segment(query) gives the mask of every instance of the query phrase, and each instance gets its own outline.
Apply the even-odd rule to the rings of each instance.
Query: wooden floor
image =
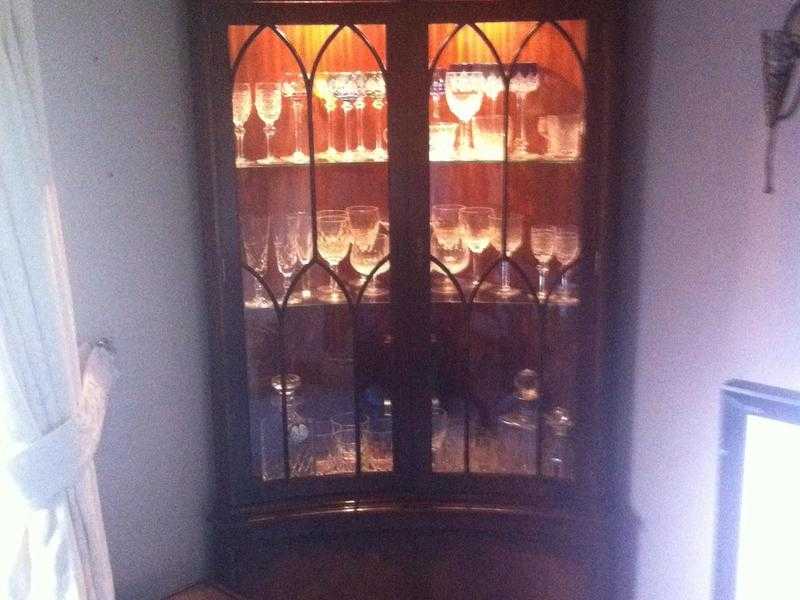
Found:
[[[216,586],[208,584],[198,584],[170,596],[164,600],[244,600],[242,597],[235,595]]]

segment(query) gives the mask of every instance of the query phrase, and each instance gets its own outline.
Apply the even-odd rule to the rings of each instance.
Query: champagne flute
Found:
[[[366,78],[363,72],[359,71],[355,71],[350,74],[352,85],[355,91],[356,97],[354,104],[357,117],[357,145],[355,149],[355,158],[358,160],[365,160],[368,156],[368,152],[364,142],[364,114],[366,106]]]
[[[232,102],[232,117],[236,141],[236,166],[241,167],[246,166],[248,162],[243,153],[243,143],[245,132],[244,124],[247,120],[250,114],[252,106],[252,101],[250,85],[246,83],[237,83],[233,85]]]
[[[375,239],[371,247],[364,248],[354,242],[350,254],[350,262],[354,269],[362,276],[362,280],[359,285],[363,285],[367,277],[379,262],[389,255],[389,237],[385,234],[378,234]],[[389,291],[378,285],[378,276],[388,271],[390,267],[388,260],[378,269],[363,292],[363,296],[369,298],[374,298],[386,295]]]
[[[510,213],[508,215],[506,231],[506,253],[501,263],[501,285],[493,291],[494,295],[503,298],[509,298],[519,294],[519,290],[510,286],[510,279],[509,264],[506,257],[509,257],[518,250],[522,243],[523,229],[522,215]],[[502,253],[502,218],[498,217],[491,217],[492,229],[492,245],[498,252]]]
[[[580,300],[572,294],[572,286],[569,281],[569,268],[579,257],[581,248],[580,241],[580,237],[577,228],[573,226],[568,226],[557,230],[555,234],[554,247],[554,253],[556,260],[560,263],[562,270],[561,283],[555,296],[554,301],[559,304],[566,305],[576,305]]]
[[[366,250],[372,247],[379,232],[380,223],[378,207],[369,205],[356,205],[345,208],[349,224],[351,237],[354,245],[359,246],[362,250]]]
[[[262,277],[266,278],[269,262],[270,218],[263,216],[251,216],[243,219],[241,232],[247,265]],[[266,296],[262,285],[256,280],[254,299],[246,305],[253,308],[265,308],[271,306]]]
[[[312,226],[311,215],[304,211],[296,212],[297,228],[297,249],[298,259],[303,266],[307,265],[311,261],[313,254],[312,231]],[[302,298],[307,299],[311,297],[311,293],[309,286],[310,273],[308,271],[303,278]]]
[[[448,106],[460,121],[458,154],[461,159],[469,159],[471,155],[470,143],[468,137],[468,129],[467,125],[480,109],[484,94],[484,78],[481,72],[468,65],[460,65],[447,72],[445,78],[445,95]]]
[[[468,247],[473,254],[473,286],[478,286],[480,278],[478,263],[478,256],[490,245],[492,234],[492,225],[491,218],[495,216],[494,209],[487,207],[466,207],[459,210],[459,220],[462,226],[464,233],[464,239]]]
[[[286,73],[282,85],[282,92],[285,97],[291,100],[293,112],[295,151],[284,160],[295,163],[303,163],[308,162],[309,158],[301,149],[301,123],[303,103],[306,98],[306,92],[305,81],[302,75],[298,73]]]
[[[531,249],[537,263],[537,268],[539,276],[539,283],[537,296],[540,301],[544,301],[547,296],[547,275],[549,271],[549,264],[552,259],[554,251],[555,235],[554,227],[531,227],[530,238]]]
[[[434,205],[431,209],[431,254],[445,265],[450,273],[457,275],[466,269],[469,265],[469,251],[463,239],[463,229],[459,219],[459,211],[465,207],[459,204]],[[437,272],[442,275],[431,287],[432,293],[444,296],[451,296],[457,294],[458,290],[450,279],[437,265],[431,264],[431,271]]]
[[[432,99],[434,108],[433,113],[433,120],[440,120],[440,103],[441,99],[445,94],[445,77],[446,71],[441,69],[435,69],[432,74],[432,78],[430,90],[430,95]]]
[[[291,278],[298,260],[297,245],[297,229],[298,223],[296,215],[288,215],[283,221],[285,227],[275,232],[274,243],[276,258],[276,263],[279,271],[283,278],[284,300],[288,294],[291,282]],[[290,296],[286,301],[288,305],[298,304],[301,300],[296,296]]]
[[[347,212],[340,210],[326,210],[318,212],[317,221],[317,243],[319,252],[322,257],[329,265],[333,272],[338,274],[338,266],[347,255],[351,241]],[[331,275],[329,284],[318,288],[320,298],[331,303],[340,303],[345,300],[345,296],[340,289],[333,275]]]
[[[327,117],[327,147],[325,151],[321,152],[319,157],[329,162],[335,162],[339,159],[339,154],[335,147],[334,122],[334,114],[337,104],[337,100],[332,91],[330,83],[331,73],[324,71],[318,71],[315,75],[312,91],[314,95],[322,101]]]
[[[355,82],[351,77],[351,73],[347,72],[338,72],[331,75],[328,80],[332,92],[335,98],[340,101],[344,115],[344,129],[345,139],[344,150],[342,158],[346,162],[351,162],[354,158],[354,153],[350,146],[350,124],[349,115],[354,107],[354,102],[359,98],[359,93]]]
[[[277,82],[258,82],[255,88],[255,103],[259,116],[265,124],[264,130],[266,138],[267,149],[267,153],[266,157],[258,160],[258,164],[271,164],[280,161],[272,153],[270,147],[270,140],[274,135],[276,130],[275,123],[280,116],[282,105],[282,91],[281,83]]]
[[[375,148],[372,153],[372,159],[376,161],[384,161],[388,159],[388,154],[384,146],[383,139],[384,128],[383,125],[383,110],[386,104],[386,84],[383,75],[380,71],[368,73],[365,86],[366,95],[372,100],[372,107],[376,111],[375,124]]]
[[[510,91],[515,95],[517,110],[517,125],[515,138],[512,147],[512,154],[514,158],[524,158],[528,156],[528,142],[524,126],[524,107],[527,96],[538,89],[540,85],[540,78],[538,65],[534,63],[518,63],[514,68],[514,73],[510,81]]]

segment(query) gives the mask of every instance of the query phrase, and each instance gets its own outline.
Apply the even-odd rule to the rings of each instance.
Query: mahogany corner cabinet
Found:
[[[615,457],[616,408],[608,393],[608,301],[612,229],[620,2],[585,0],[350,1],[346,2],[203,1],[192,6],[200,128],[200,167],[215,364],[213,389],[219,481],[214,521],[217,577],[243,598],[474,599],[598,600],[611,597],[621,500]]]

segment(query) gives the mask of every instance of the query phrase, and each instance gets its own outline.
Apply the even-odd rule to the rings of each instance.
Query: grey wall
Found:
[[[638,329],[629,331],[624,343],[633,350],[632,377],[632,504],[642,519],[636,597],[640,600],[703,600],[711,597],[718,433],[719,391],[724,380],[735,376],[800,390],[800,195],[800,116],[783,127],[777,149],[775,196],[761,195],[764,129],[759,32],[763,28],[779,28],[791,2],[786,0],[707,0],[703,2],[669,1],[632,3],[630,19],[632,38],[628,52],[629,110],[626,114],[626,201],[641,208],[628,210],[626,235],[633,245],[628,258],[632,303],[639,306]],[[641,233],[639,245],[634,244],[637,227]]]
[[[210,434],[207,400],[207,348],[198,211],[195,204],[187,38],[183,1],[84,0],[80,2],[38,0],[35,5],[40,56],[79,336],[85,339],[100,335],[112,336],[118,347],[122,376],[114,391],[97,460],[101,496],[119,599],[146,600],[157,598],[204,576],[206,556],[206,526],[211,485],[209,464]]]

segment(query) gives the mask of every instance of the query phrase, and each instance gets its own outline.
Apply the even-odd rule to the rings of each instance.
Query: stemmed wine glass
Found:
[[[232,118],[234,125],[234,129],[236,140],[236,166],[241,167],[246,166],[248,162],[243,153],[243,143],[245,132],[244,124],[247,120],[250,114],[252,106],[252,101],[250,85],[246,83],[238,83],[233,85],[232,104]]]
[[[509,257],[518,250],[522,243],[523,229],[523,225],[522,216],[518,214],[508,214],[506,233],[506,253],[501,263],[501,286],[493,290],[494,295],[503,298],[509,298],[519,294],[519,290],[510,286],[510,279],[509,264],[505,257]],[[492,231],[492,245],[498,252],[502,253],[502,218],[498,217],[491,217]]]
[[[359,285],[363,285],[367,277],[379,262],[389,255],[389,236],[385,234],[378,234],[375,239],[371,247],[365,248],[358,244],[354,243],[351,250],[350,257],[351,266],[362,276],[362,280]],[[372,298],[383,296],[387,294],[388,290],[379,286],[377,278],[380,275],[388,271],[390,267],[389,261],[387,261],[376,271],[363,293],[363,297]]]
[[[433,119],[438,120],[440,119],[440,103],[441,97],[445,95],[445,79],[446,71],[441,69],[435,69],[432,74],[432,78],[430,90],[430,95],[433,102]]]
[[[329,162],[334,162],[338,159],[339,154],[335,146],[334,137],[334,114],[337,105],[337,101],[331,89],[330,82],[331,73],[323,71],[318,71],[315,75],[313,86],[313,94],[322,101],[327,117],[327,147],[325,151],[321,152],[319,157]]]
[[[297,244],[297,237],[298,223],[296,215],[287,215],[283,223],[285,227],[275,232],[274,242],[276,257],[276,261],[278,269],[283,278],[284,298],[288,295],[292,276],[295,267],[298,261]],[[291,295],[286,301],[288,305],[298,304],[302,300],[295,295]]]
[[[445,95],[448,106],[460,121],[458,152],[461,159],[468,159],[471,153],[467,125],[480,109],[484,93],[484,74],[470,65],[460,65],[451,68],[445,75]]]
[[[459,210],[459,218],[464,234],[464,239],[468,247],[473,254],[473,270],[472,268],[473,277],[472,286],[478,286],[480,278],[478,259],[479,255],[487,248],[491,241],[492,235],[492,223],[491,219],[495,216],[495,210],[489,207],[466,207]]]
[[[431,448],[433,461],[435,466],[443,467],[443,460],[442,451],[447,436],[448,426],[448,416],[446,410],[438,406],[432,406],[431,424],[432,428]]]
[[[518,63],[514,68],[514,73],[510,81],[510,91],[515,95],[517,108],[517,125],[515,138],[512,147],[512,155],[516,158],[524,158],[528,156],[528,142],[524,126],[524,107],[527,96],[538,89],[540,85],[540,78],[538,65],[534,63]]]
[[[562,305],[576,305],[580,300],[572,294],[572,287],[569,281],[569,271],[568,267],[577,260],[580,254],[581,247],[579,234],[577,228],[573,226],[568,226],[555,231],[554,252],[556,259],[560,264],[562,269],[561,283],[554,297],[555,302]]]
[[[338,265],[347,255],[351,243],[351,239],[348,216],[344,210],[324,210],[317,213],[317,243],[319,252],[322,257],[329,265],[333,272],[338,274]],[[332,303],[340,303],[346,299],[332,274],[329,284],[316,289],[322,299]]]
[[[308,162],[309,158],[301,149],[301,119],[303,103],[306,98],[306,92],[305,81],[302,75],[298,73],[286,73],[282,85],[282,91],[284,96],[291,100],[293,112],[295,149],[293,153],[284,159],[294,163],[303,163]]]
[[[267,156],[257,161],[260,164],[271,164],[280,161],[272,153],[270,147],[270,140],[276,131],[275,124],[281,113],[282,103],[282,91],[281,83],[277,82],[258,82],[255,88],[255,103],[259,116],[265,124],[264,129],[267,147]]]
[[[356,110],[357,120],[357,146],[355,150],[356,159],[361,160],[367,158],[368,152],[364,142],[364,114],[366,106],[366,78],[363,72],[355,71],[350,74],[353,87],[355,88],[356,98],[354,104]]]
[[[497,114],[497,100],[500,94],[505,90],[505,86],[500,68],[495,64],[483,64],[484,72],[484,94],[491,100],[492,114]]]
[[[311,261],[313,253],[312,230],[312,226],[311,215],[304,211],[296,212],[295,216],[297,223],[297,251],[298,259],[303,267]],[[311,298],[311,292],[309,288],[309,282],[310,274],[308,272],[303,278],[303,288],[301,294],[304,299]]]
[[[252,216],[242,220],[242,234],[246,260],[249,267],[259,274],[262,278],[266,277],[269,262],[270,232],[270,218],[262,216]],[[257,280],[255,284],[255,294],[252,302],[246,305],[255,308],[264,308],[270,306],[262,285]]]
[[[537,297],[540,301],[544,301],[547,296],[547,276],[549,269],[549,264],[553,257],[555,240],[555,232],[553,227],[532,227],[530,235],[531,250],[537,262],[537,268],[539,275],[539,281]]]
[[[431,254],[445,265],[451,274],[456,275],[460,273],[469,266],[469,251],[463,240],[463,229],[459,219],[459,211],[465,207],[459,204],[434,205],[431,210]],[[446,274],[436,265],[432,264],[430,269],[443,275],[431,287],[432,293],[445,296],[451,296],[458,293],[457,288]]]
[[[345,140],[343,158],[345,162],[349,162],[353,160],[354,154],[350,147],[350,126],[349,113],[354,109],[354,103],[358,99],[359,95],[356,83],[352,78],[350,72],[338,72],[330,75],[328,81],[331,91],[336,99],[340,101],[344,115],[344,133]]]
[[[376,111],[375,126],[375,148],[372,153],[373,160],[378,161],[384,161],[388,159],[388,153],[384,147],[383,138],[384,129],[383,124],[382,113],[386,103],[386,86],[384,77],[380,71],[367,73],[365,88],[366,95],[372,100],[372,107]]]
[[[380,223],[378,207],[369,205],[356,205],[345,208],[347,216],[353,244],[364,250],[371,248],[374,243],[379,231]]]

